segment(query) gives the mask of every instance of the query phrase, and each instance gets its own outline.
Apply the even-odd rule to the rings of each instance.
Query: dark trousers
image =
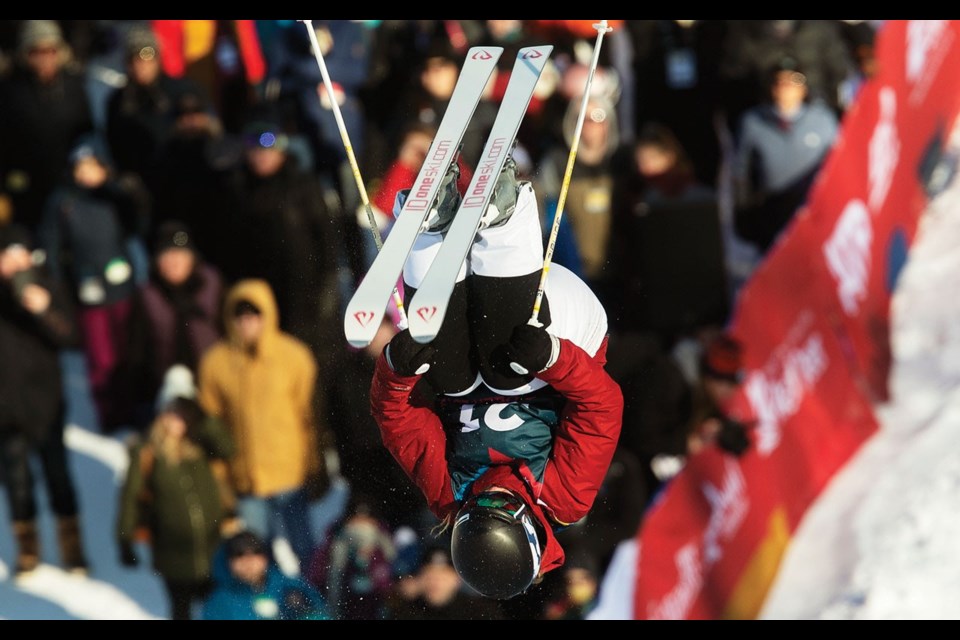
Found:
[[[172,620],[192,620],[192,604],[202,601],[210,591],[211,585],[210,581],[175,581],[164,579],[165,586],[170,604]]]
[[[56,516],[76,516],[78,511],[76,493],[63,438],[62,421],[58,419],[58,424],[49,429],[49,436],[41,443],[32,443],[16,429],[0,430],[0,473],[7,492],[12,521],[34,520],[37,515],[37,505],[34,489],[34,475],[31,468],[31,458],[35,454],[39,459],[51,507]]]

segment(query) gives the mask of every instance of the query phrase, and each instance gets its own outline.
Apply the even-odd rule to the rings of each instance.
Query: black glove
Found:
[[[398,375],[406,377],[417,375],[421,375],[427,371],[433,363],[432,359],[436,350],[430,343],[422,344],[415,341],[410,335],[409,330],[405,329],[395,335],[386,348],[386,353],[389,364]]]
[[[120,544],[120,561],[123,566],[128,567],[134,567],[138,565],[138,560],[133,545],[125,542]]]
[[[524,375],[539,372],[546,368],[553,354],[554,343],[551,337],[543,327],[538,327],[528,324],[523,324],[515,327],[508,343],[497,348],[501,352],[492,359],[502,367],[504,363],[508,363],[511,373]]]
[[[741,423],[725,417],[720,417],[721,428],[717,436],[716,442],[721,449],[737,456],[742,455],[750,445],[750,441],[746,431],[745,426]]]

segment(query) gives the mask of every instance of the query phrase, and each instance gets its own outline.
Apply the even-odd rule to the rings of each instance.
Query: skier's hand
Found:
[[[418,343],[410,336],[409,329],[404,329],[395,335],[385,349],[388,364],[398,375],[406,377],[424,374],[431,367],[436,349],[430,343],[424,344]]]
[[[123,566],[128,567],[136,567],[138,564],[138,560],[133,545],[127,542],[120,543],[120,561]]]
[[[543,371],[554,362],[559,351],[559,342],[542,327],[527,324],[523,324],[515,327],[508,342],[497,349],[501,352],[495,356],[495,362],[508,364],[513,373],[524,375]]]

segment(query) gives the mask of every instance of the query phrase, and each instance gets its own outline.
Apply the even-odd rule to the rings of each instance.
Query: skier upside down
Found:
[[[616,448],[622,423],[623,399],[619,386],[604,370],[608,340],[606,313],[596,296],[579,278],[559,264],[550,266],[537,326],[529,322],[544,263],[543,238],[536,198],[531,183],[517,181],[515,164],[510,157],[502,170],[472,249],[460,270],[443,325],[433,341],[421,345],[404,329],[393,338],[378,359],[370,391],[371,408],[386,447],[420,489],[430,510],[447,527],[452,524],[451,557],[464,582],[488,598],[507,599],[520,594],[564,562],[564,553],[554,533],[584,517],[591,508]],[[404,299],[410,300],[422,280],[462,199],[456,187],[458,168],[455,162],[446,176],[426,230],[419,235],[404,268]],[[398,192],[394,215],[398,213],[408,190]]]

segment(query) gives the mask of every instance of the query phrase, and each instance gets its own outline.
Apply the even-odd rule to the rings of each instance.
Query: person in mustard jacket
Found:
[[[326,476],[320,447],[330,448],[333,443],[326,433],[320,434],[315,418],[317,362],[305,343],[280,330],[275,296],[268,283],[260,279],[243,279],[228,289],[223,308],[225,336],[204,353],[198,366],[198,400],[205,411],[225,422],[235,441],[236,453],[228,462],[231,485],[237,497],[237,513],[247,527],[268,541],[284,536],[300,562],[301,570],[308,563],[315,544],[309,516],[309,504],[316,480]]]

